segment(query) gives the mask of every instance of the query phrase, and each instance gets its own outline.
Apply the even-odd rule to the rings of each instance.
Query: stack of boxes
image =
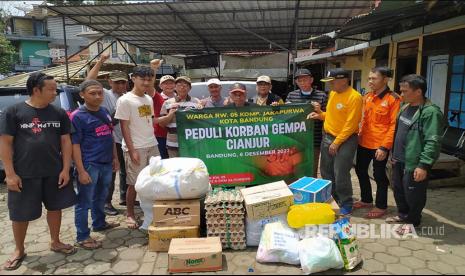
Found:
[[[246,249],[245,218],[245,211],[243,203],[243,198],[239,190],[230,190],[214,189],[206,198],[205,203],[207,226],[207,237],[220,237],[223,249],[229,248],[235,250],[242,250]]]
[[[149,251],[158,252],[167,252],[169,248],[171,240],[175,238],[196,238],[200,237],[200,200],[180,200],[178,201],[158,201],[153,206],[153,224],[149,228]]]

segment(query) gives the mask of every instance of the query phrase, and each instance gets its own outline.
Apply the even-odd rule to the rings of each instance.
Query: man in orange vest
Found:
[[[359,135],[359,144],[357,152],[356,171],[359,180],[361,191],[361,200],[354,203],[354,209],[369,208],[373,208],[367,214],[366,218],[371,219],[380,218],[386,214],[389,181],[386,172],[386,167],[389,153],[393,145],[394,135],[397,115],[400,107],[400,96],[390,90],[387,85],[389,80],[392,76],[392,72],[389,68],[383,67],[378,67],[371,70],[368,83],[371,91],[364,96],[363,118]],[[376,203],[373,207],[373,202],[372,189],[368,172],[369,165],[373,161],[374,176],[377,186]]]

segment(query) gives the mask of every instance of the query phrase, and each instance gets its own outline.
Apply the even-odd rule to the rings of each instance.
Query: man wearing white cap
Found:
[[[214,78],[207,81],[207,85],[210,95],[211,96],[207,98],[202,100],[201,103],[203,107],[208,107],[206,108],[213,107],[223,107],[224,105],[224,100],[221,94],[222,87],[221,85],[221,81],[218,79]]]
[[[283,100],[278,96],[272,93],[271,91],[272,85],[271,78],[268,76],[259,76],[256,82],[257,96],[253,98],[253,102],[259,106],[280,105],[284,104]]]
[[[155,93],[153,97],[155,117],[160,117],[161,109],[165,101],[170,99],[176,97],[175,88],[175,78],[170,75],[165,75],[160,78],[159,86],[162,90],[161,94]],[[155,135],[158,142],[158,146],[162,159],[166,159],[170,157],[169,156],[166,145],[167,135],[167,129],[159,125],[159,123],[154,123]]]

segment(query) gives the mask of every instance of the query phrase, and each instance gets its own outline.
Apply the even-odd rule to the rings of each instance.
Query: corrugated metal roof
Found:
[[[0,87],[26,87],[26,82],[28,78],[31,73],[20,74],[15,76],[9,77],[5,79],[0,81]],[[64,65],[54,67],[42,70],[38,70],[48,75],[52,76],[59,82],[66,82],[66,66]],[[68,68],[69,66],[69,75],[71,76],[78,72],[88,61],[77,61],[79,62],[69,63]],[[110,73],[105,71],[100,71],[98,76],[100,76]],[[80,71],[85,73],[86,69],[85,68]]]
[[[48,6],[48,9],[71,18],[82,24],[104,33],[114,30],[110,35],[121,40],[150,51],[166,54],[196,54],[204,52],[257,51],[281,50],[285,48],[290,50],[295,47],[294,29],[297,20],[298,39],[331,31],[340,27],[351,17],[368,12],[372,1],[298,1],[182,1],[103,5],[61,6]],[[278,45],[272,45],[268,42],[250,33],[250,31],[273,42]]]

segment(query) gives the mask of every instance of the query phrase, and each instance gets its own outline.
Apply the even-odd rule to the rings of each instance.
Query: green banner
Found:
[[[207,108],[199,110],[189,110],[176,112],[178,140],[180,149],[180,156],[198,158],[204,161],[209,171],[211,184],[223,186],[243,186],[258,185],[283,180],[289,183],[303,176],[311,176],[313,172],[313,121],[305,118],[313,110],[312,106],[307,104],[296,104],[272,107],[212,108]]]

